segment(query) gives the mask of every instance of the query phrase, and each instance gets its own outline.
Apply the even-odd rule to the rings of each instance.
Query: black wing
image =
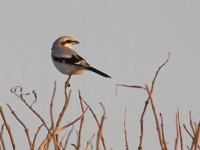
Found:
[[[88,66],[90,65],[80,56],[78,55],[74,56],[73,54],[71,58],[60,57],[54,56],[52,54],[52,59],[55,61],[62,63],[65,63],[74,65],[85,66],[83,67]]]

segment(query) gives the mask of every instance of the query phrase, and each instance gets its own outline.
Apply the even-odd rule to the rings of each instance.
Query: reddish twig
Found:
[[[150,100],[153,112],[156,124],[156,127],[159,139],[160,145],[162,150],[164,150],[163,142],[162,139],[162,135],[160,129],[160,125],[157,114],[155,106],[152,98],[151,95],[152,94],[149,90],[148,86],[146,85],[145,84],[146,88],[146,89],[148,93]]]
[[[35,134],[34,137],[32,144],[34,148],[35,146],[36,139],[38,135],[40,130],[44,125],[45,124],[41,124],[38,128],[38,129]]]
[[[0,139],[2,147],[3,150],[6,150],[5,144],[3,136],[4,124],[3,124],[1,128],[0,135]]]
[[[147,107],[149,103],[149,98],[145,101],[145,105],[140,119],[140,142],[139,143],[138,150],[142,150],[143,139],[144,135],[144,117]]]
[[[54,132],[55,137],[57,135],[67,128],[73,125],[82,118],[84,114],[87,110],[87,107],[83,114],[79,117],[75,119],[75,120],[68,124],[60,128],[56,128]],[[48,142],[48,141],[52,139],[52,135],[51,134],[49,135],[44,139],[39,148],[39,150],[43,150],[45,146]]]
[[[125,140],[125,144],[126,150],[129,150],[128,139],[127,131],[126,122],[126,115],[127,109],[125,108],[124,121],[124,132]]]
[[[23,120],[22,122],[20,118],[19,120],[19,118],[13,110],[9,104],[7,104],[8,107],[13,115],[19,123],[23,126],[25,133],[26,134],[30,149],[33,150],[32,143],[30,138],[29,131],[25,124],[24,125]]]
[[[92,109],[83,98],[83,101],[85,104],[89,109],[93,116],[95,120],[98,125],[99,128],[100,124],[98,120],[96,115]]]
[[[178,125],[179,131],[178,129],[180,137],[181,150],[183,150],[184,149],[183,144],[183,139],[181,125],[179,111],[179,109],[177,107],[177,115]]]
[[[57,142],[56,138],[54,134],[55,130],[54,124],[53,109],[53,104],[55,96],[56,90],[56,83],[54,80],[54,87],[52,96],[50,104],[50,114],[51,124],[52,130],[52,134],[54,145],[55,150],[58,150],[59,149],[58,144],[58,140]]]
[[[194,129],[192,118],[191,111],[189,111],[190,123],[190,124],[193,134],[195,134],[195,127]]]
[[[198,149],[198,143],[200,136],[200,122],[199,122],[198,126],[194,139],[195,143],[194,141],[195,149],[196,150]]]
[[[61,112],[60,112],[59,116],[57,120],[56,127],[56,129],[58,129],[63,118],[65,113],[70,100],[71,95],[71,91],[70,89],[69,94],[68,96],[67,89],[70,85],[69,82],[71,78],[71,76],[70,74],[66,82],[65,83],[64,93],[65,95],[65,102]],[[58,141],[58,136],[56,136],[56,140]]]
[[[8,132],[10,139],[13,149],[14,150],[16,150],[16,146],[13,138],[12,132],[10,126],[7,121],[2,108],[0,105],[0,113],[4,122],[6,128]]]
[[[103,110],[103,116],[102,114],[101,120],[98,131],[97,135],[96,150],[100,150],[100,138],[102,141],[102,145],[103,143],[104,150],[106,150],[106,144],[105,146],[104,136],[103,138],[102,133],[104,121],[106,118],[105,114],[106,115],[105,109],[102,103],[100,103],[101,106]]]
[[[68,132],[66,129],[66,131],[62,137],[59,143],[59,148],[60,146],[63,150],[64,148],[63,144],[62,144],[64,139]]]
[[[68,144],[70,136],[71,136],[73,129],[73,125],[72,128],[68,134],[67,138],[66,138],[64,146],[64,150],[65,150]]]
[[[141,132],[140,136],[140,140],[138,150],[142,150],[143,136],[144,132],[143,131],[144,128],[143,127],[144,117],[147,107],[149,103],[149,99],[151,101],[152,109],[154,113],[154,115],[156,122],[157,128],[160,144],[162,149],[164,148],[162,138],[159,125],[160,126],[157,115],[155,107],[152,99],[151,96],[153,92],[155,84],[155,82],[159,73],[162,68],[166,65],[170,58],[170,53],[168,53],[168,57],[166,61],[158,68],[152,81],[151,89],[150,91],[147,85],[144,86],[146,87],[135,85],[132,86],[128,85],[120,84],[116,84],[116,93],[117,91],[117,87],[120,86],[132,88],[144,89],[148,94],[148,98],[145,102],[145,104],[140,120]]]
[[[39,113],[36,113],[38,112],[34,110],[31,105],[28,104],[24,98],[23,95],[27,95],[28,93],[27,94],[23,94],[22,89],[23,88],[19,86],[15,86],[17,87],[11,88],[11,92],[16,96],[30,109],[41,121],[44,125],[48,132],[51,133],[51,132],[46,123]],[[21,89],[20,90],[20,93],[19,94],[15,93],[17,92],[17,88]]]
[[[160,112],[161,124],[162,138],[164,149],[164,150],[168,150],[167,145],[165,138],[164,130],[164,126],[162,114]]]
[[[91,150],[93,149],[92,141],[95,136],[95,132],[92,136],[87,142],[85,150],[88,150],[89,145],[91,145]]]
[[[192,150],[194,147],[194,150],[196,150],[200,149],[199,145],[198,144],[200,133],[200,121],[198,125],[198,126],[195,132],[194,136],[190,150],[191,149]]]
[[[81,138],[83,126],[84,120],[84,115],[81,119],[80,124],[78,135],[77,146],[76,145],[76,150],[79,150],[81,146]],[[80,107],[81,105],[82,114],[84,112],[83,99],[81,96],[80,89],[78,93],[79,93]]]
[[[93,116],[93,117],[95,120],[99,128],[100,128],[100,124],[98,120],[96,115],[92,109],[87,103],[84,99],[82,99],[83,101],[89,109]],[[104,140],[103,134],[101,134],[101,139],[104,149],[106,149],[106,146]]]
[[[179,131],[178,118],[178,112],[176,115],[176,134],[177,132],[175,140],[175,146],[174,150],[177,150],[178,146],[179,134],[180,132]]]
[[[117,96],[118,87],[126,87],[131,88],[144,89],[145,91],[145,87],[137,85],[129,85],[121,84],[117,84],[115,85],[116,89],[115,92]]]
[[[190,133],[185,124],[183,124],[183,126],[185,130],[192,139],[194,138],[192,134]]]

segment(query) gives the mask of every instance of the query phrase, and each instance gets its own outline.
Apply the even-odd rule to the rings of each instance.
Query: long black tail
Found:
[[[87,69],[96,73],[102,76],[108,78],[112,78],[110,76],[92,67],[87,67]]]

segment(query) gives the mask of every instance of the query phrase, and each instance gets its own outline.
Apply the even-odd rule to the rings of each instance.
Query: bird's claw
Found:
[[[65,83],[65,87],[70,87],[70,83],[66,82]]]

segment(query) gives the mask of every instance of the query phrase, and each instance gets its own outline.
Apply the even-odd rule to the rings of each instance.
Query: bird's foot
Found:
[[[70,87],[70,83],[66,82],[65,83],[65,87]]]

